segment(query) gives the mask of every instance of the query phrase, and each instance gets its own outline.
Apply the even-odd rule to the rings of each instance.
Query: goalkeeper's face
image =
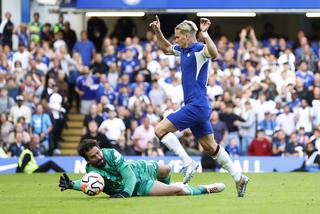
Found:
[[[87,152],[86,151],[87,162],[88,162],[94,166],[96,167],[100,167],[104,166],[105,162],[105,159],[101,150],[101,149],[95,146],[96,147],[94,147],[90,150]]]

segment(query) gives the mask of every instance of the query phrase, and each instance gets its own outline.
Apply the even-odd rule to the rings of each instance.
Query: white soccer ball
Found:
[[[103,191],[104,185],[104,180],[100,174],[93,172],[89,172],[82,177],[81,184],[81,188],[84,193],[90,196],[94,196],[97,195]]]

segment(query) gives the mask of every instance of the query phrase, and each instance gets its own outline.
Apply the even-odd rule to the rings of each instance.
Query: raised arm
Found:
[[[202,35],[203,38],[206,45],[205,50],[204,48],[204,53],[206,57],[210,58],[215,59],[219,56],[218,51],[213,41],[210,37],[207,31],[209,28],[211,24],[210,20],[206,18],[201,18],[200,21],[200,28]]]
[[[164,36],[161,30],[160,25],[160,21],[158,17],[159,16],[156,16],[156,20],[150,23],[149,25],[154,31],[157,38],[157,43],[162,51],[166,54],[169,55],[173,55],[172,45],[171,44]]]

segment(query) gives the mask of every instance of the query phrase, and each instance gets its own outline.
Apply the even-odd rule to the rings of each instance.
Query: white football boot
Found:
[[[245,175],[241,175],[241,177],[239,181],[237,182],[236,183],[236,187],[238,195],[238,197],[244,197],[244,196],[246,192],[247,185],[250,179],[246,176]]]
[[[207,193],[218,193],[224,191],[225,187],[226,187],[224,183],[213,183],[215,184],[201,185],[201,186],[205,188]]]
[[[184,184],[188,183],[191,179],[193,175],[197,170],[199,166],[199,164],[194,161],[192,161],[188,166],[184,167],[183,172],[184,176],[183,183]]]

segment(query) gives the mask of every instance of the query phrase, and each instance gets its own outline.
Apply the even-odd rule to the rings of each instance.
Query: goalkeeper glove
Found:
[[[120,192],[122,193],[118,193],[110,196],[110,198],[125,198],[129,197],[129,194],[126,192]]]
[[[66,173],[63,173],[63,176],[60,176],[59,185],[59,187],[61,188],[61,192],[62,191],[69,189],[73,189],[73,183],[70,179]]]

